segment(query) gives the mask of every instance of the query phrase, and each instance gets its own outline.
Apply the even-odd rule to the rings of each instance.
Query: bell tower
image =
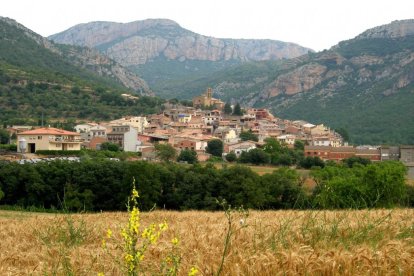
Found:
[[[207,91],[207,99],[210,100],[211,100],[212,96],[212,92],[213,94],[212,89],[213,88],[208,88]]]

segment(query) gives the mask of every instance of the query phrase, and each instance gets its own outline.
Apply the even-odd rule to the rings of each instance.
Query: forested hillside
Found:
[[[27,29],[10,19],[0,18],[0,98],[0,121],[11,124],[24,123],[36,123],[42,115],[47,119],[56,120],[67,120],[73,118],[103,120],[117,117],[128,114],[138,114],[159,111],[161,99],[144,96],[134,101],[125,99],[120,95],[124,93],[137,94],[135,90],[128,88],[116,77],[111,74],[106,63],[109,59],[98,56],[93,69],[87,65],[93,63],[90,55],[81,55],[82,52],[91,53],[86,49],[52,44],[45,39]],[[104,67],[108,69],[100,75],[94,69],[105,71]]]

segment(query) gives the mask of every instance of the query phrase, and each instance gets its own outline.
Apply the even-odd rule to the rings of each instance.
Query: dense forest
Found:
[[[364,165],[360,163],[344,164],[329,164],[323,168],[313,167],[311,174],[318,185],[311,191],[303,185],[304,180],[294,169],[280,168],[272,173],[260,176],[248,167],[237,165],[217,169],[214,165],[184,165],[173,163],[152,163],[141,161],[128,162],[99,159],[84,159],[80,162],[71,162],[58,160],[33,164],[24,164],[0,162],[0,204],[5,205],[20,206],[26,208],[65,209],[75,211],[125,210],[126,200],[131,190],[134,179],[140,194],[139,202],[142,210],[149,210],[156,207],[174,210],[218,210],[217,200],[224,199],[233,206],[257,209],[327,208],[370,208],[414,205],[413,187],[405,185],[406,168],[400,162],[386,162]]]

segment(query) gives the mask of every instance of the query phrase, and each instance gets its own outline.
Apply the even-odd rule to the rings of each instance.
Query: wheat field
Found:
[[[407,209],[389,210],[335,211],[251,211],[247,219],[241,222],[238,213],[233,213],[232,228],[236,232],[231,237],[228,251],[225,255],[223,269],[221,275],[414,275],[414,210]],[[97,275],[100,271],[107,275],[125,275],[123,265],[122,240],[120,234],[121,229],[127,222],[129,214],[125,212],[69,215],[33,213],[13,211],[0,211],[0,275]],[[156,211],[141,214],[142,226],[165,221],[169,224],[167,231],[163,232],[157,244],[148,250],[142,262],[142,275],[158,275],[161,270],[161,261],[171,250],[171,239],[178,237],[178,254],[181,258],[178,275],[187,275],[191,267],[196,267],[200,275],[215,275],[222,260],[224,243],[228,225],[224,212],[213,212],[191,211],[185,212]],[[106,241],[106,250],[102,246],[102,241],[109,227],[114,235]]]

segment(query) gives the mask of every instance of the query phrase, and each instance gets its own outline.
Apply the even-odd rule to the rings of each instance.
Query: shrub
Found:
[[[237,160],[237,158],[236,154],[232,151],[233,152],[228,153],[225,157],[228,162],[233,162]]]

